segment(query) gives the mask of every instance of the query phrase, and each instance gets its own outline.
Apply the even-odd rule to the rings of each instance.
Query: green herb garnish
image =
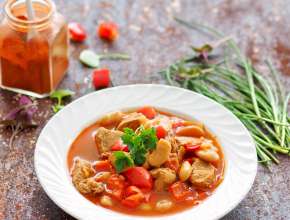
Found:
[[[130,153],[130,154],[136,165],[143,165],[146,159],[146,153],[150,150],[152,150],[156,148],[157,139],[156,132],[154,128],[145,129],[141,126],[137,133],[135,133],[132,129],[128,128],[124,128],[124,133],[122,136],[123,143],[127,145],[129,149]]]
[[[271,162],[279,163],[277,153],[290,155],[290,118],[287,114],[287,108],[290,98],[290,94],[286,96],[279,80],[278,75],[269,61],[267,63],[274,80],[268,80],[257,71],[247,58],[243,56],[237,44],[230,38],[226,38],[223,34],[212,28],[196,23],[189,23],[178,18],[175,18],[176,21],[192,29],[208,33],[220,40],[214,45],[220,45],[221,42],[227,43],[225,49],[224,57],[219,60],[211,60],[208,63],[208,55],[216,46],[209,47],[208,44],[200,48],[193,48],[194,54],[177,61],[161,72],[166,78],[170,84],[177,85],[202,94],[210,98],[223,105],[235,114],[243,123],[247,127],[256,143],[257,154],[261,163],[267,165]],[[206,56],[199,57],[204,51]]]
[[[125,170],[126,168],[134,166],[134,162],[130,156],[126,153],[122,151],[117,151],[113,153],[114,157],[114,165],[117,172],[118,173],[119,173]]]
[[[63,100],[64,98],[73,96],[75,93],[72,91],[67,89],[63,89],[61,90],[57,90],[53,92],[50,96],[51,99],[56,99],[57,101],[57,102],[52,108],[55,113],[56,113],[61,110],[64,106],[63,104]]]

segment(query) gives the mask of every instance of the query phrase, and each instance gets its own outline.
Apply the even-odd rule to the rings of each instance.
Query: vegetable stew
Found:
[[[222,150],[216,138],[201,123],[156,110],[155,108],[146,106],[134,111],[124,112],[120,111],[108,114],[92,125],[82,131],[73,143],[68,154],[68,166],[70,170],[73,184],[80,193],[93,203],[115,211],[135,215],[145,216],[166,214],[179,212],[199,204],[203,200],[210,196],[223,179],[225,162]]]

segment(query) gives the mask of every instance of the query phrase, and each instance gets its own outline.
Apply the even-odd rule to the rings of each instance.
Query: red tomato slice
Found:
[[[104,22],[99,25],[98,32],[99,37],[105,40],[110,41],[114,41],[118,36],[118,28],[116,24],[112,22]]]
[[[87,36],[85,29],[81,26],[81,24],[74,22],[68,24],[68,28],[70,35],[70,36],[72,40],[77,42],[81,42],[85,40]]]
[[[109,69],[98,69],[93,72],[93,84],[95,89],[97,89],[109,87],[110,83],[110,73]]]
[[[130,184],[141,188],[151,189],[153,185],[153,181],[150,173],[145,168],[141,167],[133,167],[131,168],[130,168],[123,173],[124,175],[128,180]]]
[[[156,114],[157,114],[154,108],[152,107],[146,106],[141,108],[136,112],[141,113],[149,119],[151,119],[155,118]]]
[[[167,134],[167,132],[163,126],[157,126],[156,129],[156,135],[158,139],[165,138]]]

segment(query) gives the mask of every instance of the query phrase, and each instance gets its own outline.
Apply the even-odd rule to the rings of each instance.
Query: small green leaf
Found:
[[[134,166],[134,163],[132,159],[129,154],[122,151],[116,151],[113,153],[114,159],[114,166],[117,172],[118,173],[119,173],[125,170],[126,168]]]
[[[60,89],[62,90],[57,90],[53,92],[50,96],[51,99],[57,99],[57,102],[52,108],[54,112],[55,113],[56,113],[61,110],[64,106],[62,104],[62,100],[67,97],[70,97],[75,94],[73,91],[66,89]]]
[[[96,68],[99,67],[100,61],[100,56],[93,52],[94,51],[89,50],[85,50],[83,51],[82,51],[79,58],[81,62],[87,66],[92,68]]]
[[[57,90],[53,92],[50,96],[50,98],[55,99],[53,98],[58,99],[62,99],[66,97],[69,97],[75,94],[73,91],[66,89],[60,89],[62,90]]]

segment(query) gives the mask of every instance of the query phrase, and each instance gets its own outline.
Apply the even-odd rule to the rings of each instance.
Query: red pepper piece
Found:
[[[167,132],[163,126],[157,126],[156,129],[156,135],[158,139],[165,138],[167,134]]]
[[[117,141],[117,143],[111,147],[111,150],[114,151],[120,151],[129,152],[129,149],[127,145],[124,145],[120,142],[122,141]]]
[[[156,114],[157,114],[154,108],[149,106],[144,106],[146,107],[143,107],[137,110],[139,111],[136,112],[141,113],[149,119],[151,119],[155,118]]]
[[[110,83],[110,71],[107,69],[98,69],[93,72],[93,85],[95,89],[97,89],[109,87]]]
[[[74,22],[70,23],[69,22],[68,29],[70,34],[70,38],[74,41],[79,42],[83,42],[87,37],[86,31],[85,30],[82,26],[81,24]]]
[[[98,32],[99,37],[105,40],[110,41],[114,41],[118,36],[118,28],[116,24],[112,22],[104,22],[99,25]]]
[[[189,152],[194,152],[199,149],[200,149],[201,146],[199,145],[188,145],[190,144],[184,146],[186,151]]]

